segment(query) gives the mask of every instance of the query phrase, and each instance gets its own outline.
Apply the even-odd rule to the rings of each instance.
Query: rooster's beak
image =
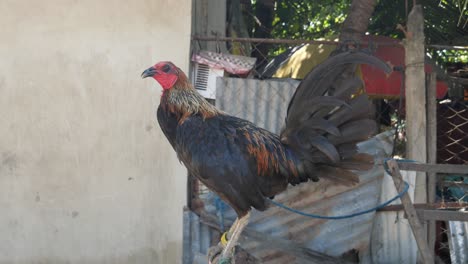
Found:
[[[151,77],[155,75],[157,71],[154,67],[151,67],[149,68],[142,73],[141,76],[142,78]]]

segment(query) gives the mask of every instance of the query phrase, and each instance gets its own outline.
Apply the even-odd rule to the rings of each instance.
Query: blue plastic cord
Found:
[[[217,263],[220,264],[231,264],[231,258],[220,258],[219,262]]]
[[[405,185],[403,190],[394,197],[387,201],[375,207],[355,213],[346,215],[336,216],[325,216],[313,214],[306,213],[289,207],[281,203],[271,200],[270,201],[277,206],[294,213],[304,216],[312,218],[325,219],[333,220],[344,219],[350,218],[369,213],[376,211],[388,205],[394,201],[400,198],[407,192],[409,188],[409,184],[405,181],[404,182]],[[385,170],[390,176],[391,174],[386,164],[387,158],[383,164]],[[409,160],[396,160],[403,162],[413,162],[415,161]]]
[[[220,228],[221,230],[225,230],[224,219],[224,213],[226,208],[226,204],[222,201],[220,197],[216,195],[215,200],[215,205],[219,222],[220,224]]]
[[[404,182],[405,185],[403,191],[391,199],[375,207],[366,210],[351,214],[339,216],[325,216],[313,214],[306,213],[289,207],[285,205],[275,201],[271,200],[271,202],[277,206],[297,214],[312,218],[325,219],[333,220],[344,219],[350,218],[369,213],[373,212],[384,207],[388,205],[394,201],[400,198],[407,192],[409,188],[409,184],[406,182]]]

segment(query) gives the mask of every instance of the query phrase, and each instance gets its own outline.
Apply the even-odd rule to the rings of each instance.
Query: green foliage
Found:
[[[345,19],[352,0],[325,0],[321,1],[311,0],[298,1],[292,0],[276,0],[272,25],[263,25],[271,31],[271,38],[290,39],[316,39],[338,35],[342,24]],[[419,0],[419,4],[423,5],[425,21],[425,35],[427,44],[439,44],[468,46],[468,0]],[[397,24],[406,25],[407,15],[411,9],[413,1],[405,0],[378,0],[368,30],[370,34],[388,36],[400,39],[404,38],[403,32],[397,28]],[[440,62],[468,62],[467,51],[439,50],[429,50],[429,54]],[[251,1],[254,11],[258,2],[263,0]],[[250,23],[258,23],[255,19],[249,18]],[[276,54],[284,50],[269,51]]]
[[[428,55],[429,55],[436,60],[439,64],[452,63],[464,63],[464,64],[468,63],[468,50],[463,50],[435,49],[428,49]]]
[[[352,0],[327,0],[323,1],[309,0],[302,1],[284,0],[277,0],[275,3],[275,13],[271,29],[271,35],[273,38],[294,39],[313,39],[330,36],[338,34],[340,27],[346,16],[346,12]],[[257,1],[252,1],[252,7],[255,9]]]
[[[458,0],[451,0],[433,1],[425,0],[424,10],[426,22],[426,35],[430,43],[468,44],[468,26],[466,23],[468,20],[468,10],[466,10],[466,0],[465,2]],[[437,4],[433,2],[440,2]]]
[[[396,28],[398,24],[404,25],[406,20],[406,14],[405,1],[403,0],[392,1],[380,0],[375,7],[373,15],[369,24],[368,30],[370,34],[387,36],[400,39],[404,38],[404,33]]]
[[[467,21],[468,17],[468,11],[462,7],[468,0],[420,0],[419,3],[423,6],[425,22],[425,31],[426,43],[431,44],[453,44],[468,43],[468,26],[464,25],[463,21]],[[397,24],[405,25],[407,14],[410,12],[411,6],[405,6],[405,0],[390,1],[380,0],[375,8],[373,17],[369,27],[369,32],[373,34],[390,36],[400,38],[404,37],[401,31],[396,28]]]
[[[466,4],[468,0],[461,1],[459,0],[448,0],[434,1],[424,0],[425,31],[426,43],[433,44],[458,45],[463,46],[468,46],[468,26],[462,21],[468,21],[468,12],[466,9]],[[437,62],[442,64],[449,63],[458,63],[456,62],[468,63],[468,50],[451,50],[429,49],[428,54],[434,58]]]

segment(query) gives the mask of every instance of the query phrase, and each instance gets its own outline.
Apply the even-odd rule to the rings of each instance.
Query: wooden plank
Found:
[[[316,44],[333,45],[337,45],[344,44],[344,42],[336,41],[317,40],[295,39],[287,39],[265,38],[250,38],[228,37],[216,37],[195,35],[192,36],[192,40],[208,41],[212,42],[219,41],[234,42],[255,43],[259,43],[282,44]],[[379,42],[379,46],[402,46],[402,44],[394,41],[389,42]],[[365,41],[360,41],[359,44],[367,45],[371,42]]]
[[[446,45],[434,44],[432,45],[427,45],[427,47],[438,49],[458,50],[468,50],[468,46],[456,45]]]
[[[436,74],[437,73],[433,72],[427,76],[427,129],[427,162],[430,164],[437,164],[437,115],[436,110],[437,106],[436,91]],[[428,203],[432,203],[435,202],[436,194],[436,185],[437,181],[436,176],[436,172],[428,172],[428,187],[427,185],[428,191],[427,193],[428,197]]]
[[[406,158],[424,163],[427,161],[426,140],[426,96],[424,67],[425,61],[424,28],[423,10],[421,5],[415,5],[412,9],[408,16],[407,29],[408,31],[404,42],[405,50],[405,97],[406,121],[407,148]],[[415,203],[423,203],[427,202],[425,173],[418,171],[415,186]]]
[[[439,210],[417,210],[418,215],[422,220],[429,221],[427,220],[436,221],[468,221],[468,212],[459,211]]]
[[[436,86],[437,82],[436,78],[436,74],[437,73],[433,72],[427,75],[426,87],[427,91],[426,93],[427,99],[427,160],[429,164],[437,164],[437,109]],[[427,202],[430,204],[434,203],[436,199],[436,189],[437,181],[436,172],[429,172],[427,175]],[[427,226],[427,232],[428,244],[429,248],[433,249],[435,248],[436,232],[436,225],[435,221],[428,221]]]
[[[310,40],[306,39],[288,39],[266,38],[225,37],[215,37],[204,35],[197,34],[191,37],[192,40],[208,41],[213,42],[220,41],[235,42],[258,43],[284,44],[315,44],[338,45],[342,44],[345,42],[333,41]],[[432,45],[426,45],[426,47],[438,49],[463,50],[468,50],[468,47],[464,46],[450,45],[439,45],[436,44]],[[379,42],[379,46],[402,46],[402,43],[391,41],[387,42]],[[372,44],[375,42],[363,41],[363,40],[358,43],[364,45]],[[468,83],[468,80],[461,78],[457,78],[464,84]],[[454,78],[453,76],[448,78]]]
[[[468,165],[464,165],[444,164],[428,164],[408,162],[404,162],[400,161],[398,165],[401,170],[419,171],[426,172],[440,173],[457,174],[468,174]]]
[[[410,197],[408,193],[405,193],[401,198],[402,203],[414,236],[419,249],[420,254],[424,263],[434,263],[434,259],[432,250],[428,246],[425,239],[425,233],[426,233],[413,205]],[[396,188],[398,192],[402,192],[404,188],[404,182],[399,169],[397,162],[394,160],[387,160],[388,169],[389,168]]]
[[[468,212],[461,211],[443,210],[425,209],[419,208],[415,208],[419,218],[423,221],[468,221]],[[393,205],[388,208],[383,208],[378,212],[391,211],[399,211],[404,210],[403,205]]]
[[[467,183],[460,181],[444,181],[440,184],[446,187],[461,187],[459,188],[466,187],[464,188],[468,187],[468,183]]]
[[[442,202],[444,203],[423,204],[413,204],[413,206],[417,209],[415,210],[422,209],[451,209],[455,210],[459,209],[466,208],[468,207],[468,203],[466,202]],[[378,212],[383,211],[399,211],[403,210],[403,205],[399,204],[394,204],[396,205],[390,205],[385,207],[378,210],[377,209]]]
[[[455,77],[450,76],[449,79],[450,81],[455,82],[459,84],[466,85],[468,85],[468,79],[463,78]]]

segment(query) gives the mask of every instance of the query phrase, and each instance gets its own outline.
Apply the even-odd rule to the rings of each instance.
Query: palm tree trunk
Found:
[[[271,38],[271,32],[273,24],[274,14],[275,0],[257,0],[255,7],[255,15],[258,21],[255,26],[254,38]],[[256,68],[258,69],[262,67],[268,63],[267,59],[269,44],[259,43],[252,52],[252,56],[257,58],[257,63]]]
[[[349,10],[348,15],[343,24],[343,27],[340,36],[340,40],[347,42],[347,41],[358,42],[360,41],[360,37],[365,33],[368,27],[370,18],[373,12],[376,5],[376,0],[353,0]]]

